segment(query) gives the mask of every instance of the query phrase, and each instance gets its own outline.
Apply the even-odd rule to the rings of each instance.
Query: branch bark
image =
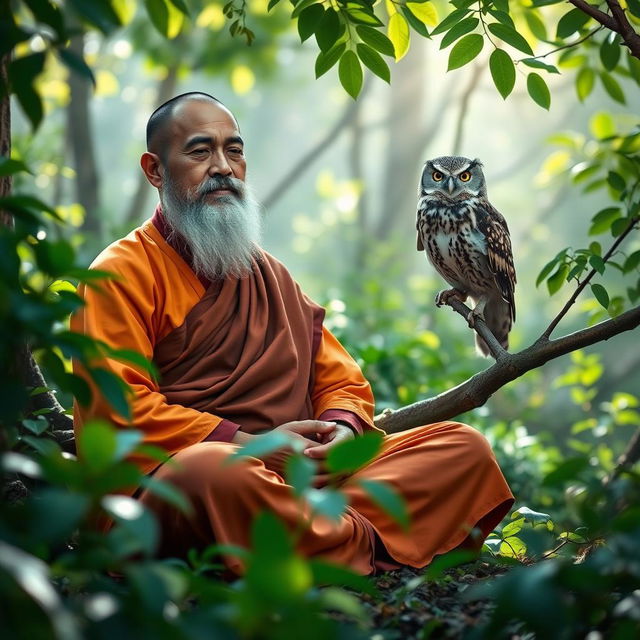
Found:
[[[635,329],[640,325],[640,305],[620,315],[588,328],[583,329],[554,340],[542,336],[531,346],[517,353],[506,355],[486,370],[475,375],[459,385],[430,399],[418,402],[394,411],[388,411],[376,417],[375,424],[389,433],[399,432],[418,426],[449,419],[483,405],[497,390],[531,370],[539,367],[551,360],[576,350],[608,339],[623,332]]]
[[[611,15],[602,11],[595,6],[590,4],[584,0],[569,0],[570,3],[613,32],[618,33],[634,57],[640,59],[640,36],[633,28],[627,19],[625,12],[617,0],[606,0]]]

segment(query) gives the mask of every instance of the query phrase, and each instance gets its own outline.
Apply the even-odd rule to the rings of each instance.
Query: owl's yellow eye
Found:
[[[460,180],[464,182],[468,182],[471,178],[471,173],[467,171],[463,171],[459,176]]]
[[[442,173],[438,171],[434,171],[432,175],[432,178],[436,181],[441,181],[443,178],[444,177]]]

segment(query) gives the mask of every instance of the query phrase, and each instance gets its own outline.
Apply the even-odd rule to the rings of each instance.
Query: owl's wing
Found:
[[[516,281],[516,274],[514,264],[509,230],[505,219],[498,211],[487,202],[480,207],[484,215],[479,215],[478,226],[480,231],[484,234],[487,244],[488,263],[503,297],[509,305],[511,317],[514,322],[516,313],[514,293]]]

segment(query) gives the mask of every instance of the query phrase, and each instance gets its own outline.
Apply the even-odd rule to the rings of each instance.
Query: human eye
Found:
[[[200,147],[193,149],[190,153],[191,156],[197,157],[201,157],[205,156],[208,152],[208,149],[204,147]]]
[[[229,153],[233,155],[238,156],[240,157],[244,155],[244,151],[242,147],[235,146],[228,149]]]

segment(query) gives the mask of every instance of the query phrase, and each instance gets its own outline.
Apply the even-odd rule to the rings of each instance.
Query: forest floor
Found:
[[[504,574],[510,568],[481,561],[446,570],[438,579],[426,579],[425,571],[406,567],[376,576],[374,582],[381,596],[377,599],[365,594],[358,594],[373,625],[367,636],[373,640],[419,640],[443,638],[461,638],[475,628],[488,620],[492,606],[488,600],[468,599],[465,594],[470,587]],[[520,636],[513,635],[514,640]]]

